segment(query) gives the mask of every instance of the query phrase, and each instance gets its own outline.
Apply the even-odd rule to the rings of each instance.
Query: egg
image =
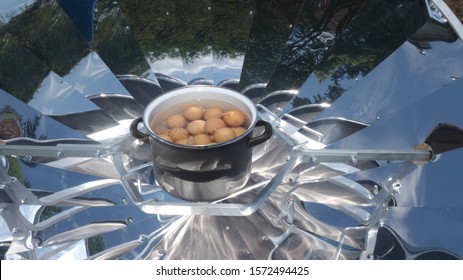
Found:
[[[217,143],[220,143],[228,141],[234,138],[235,138],[235,134],[233,130],[231,128],[227,127],[225,127],[217,129],[213,135],[214,139]]]
[[[190,137],[186,138],[183,138],[176,141],[175,142],[176,144],[187,145],[192,145],[193,143],[193,139]]]
[[[236,137],[237,137],[243,134],[246,130],[244,127],[231,127],[231,128],[235,133]]]
[[[202,119],[203,115],[203,110],[200,106],[194,105],[193,105],[186,107],[183,111],[183,116],[184,116],[186,120],[191,121],[198,120]]]
[[[217,129],[221,128],[226,127],[226,125],[224,121],[220,118],[215,117],[208,119],[205,123],[205,129],[208,134],[214,134]]]
[[[210,107],[205,110],[203,118],[207,121],[208,120],[212,118],[221,118],[221,114],[225,111],[221,108],[217,107]]]
[[[170,129],[178,127],[186,127],[187,123],[187,121],[182,115],[178,114],[174,114],[170,116],[165,120],[168,128]]]
[[[206,134],[199,134],[194,136],[194,140],[193,141],[194,145],[205,145],[212,144],[213,142],[210,136]]]
[[[205,126],[206,122],[203,120],[195,120],[188,123],[188,124],[186,128],[190,134],[194,136],[195,135],[201,134],[206,132]]]
[[[224,121],[228,126],[233,127],[238,127],[243,126],[246,120],[244,113],[239,110],[232,109],[234,110],[230,110],[222,114],[222,117]]]
[[[161,137],[160,138],[170,142],[173,142],[172,138],[167,134],[161,134],[157,136]]]
[[[188,138],[189,136],[188,130],[184,128],[182,128],[176,127],[178,128],[174,128],[169,131],[168,136],[175,142],[176,142],[181,139]]]

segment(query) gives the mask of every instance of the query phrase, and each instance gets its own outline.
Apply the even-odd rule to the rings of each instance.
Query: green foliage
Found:
[[[87,239],[87,245],[88,255],[91,256],[98,253],[103,251],[106,247],[103,239],[101,236],[95,236]]]
[[[47,0],[49,1],[38,0],[21,14],[11,19],[9,23],[5,25],[6,29],[19,40],[36,56],[60,76],[64,76],[84,57],[89,53],[89,47],[85,40],[55,0]]]
[[[0,88],[13,95],[17,98],[26,103],[32,99],[33,95],[40,85],[45,77],[49,74],[49,70],[45,67],[32,55],[28,51],[21,43],[3,29],[4,30],[0,30]]]
[[[96,2],[95,23],[95,30],[94,39],[92,43],[93,48],[105,62],[114,74],[119,75],[129,74],[141,76],[150,68],[141,50],[118,5],[113,0],[100,0]]]

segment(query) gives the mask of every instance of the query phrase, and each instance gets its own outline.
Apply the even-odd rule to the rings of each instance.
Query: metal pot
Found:
[[[137,138],[149,141],[151,148],[155,178],[162,188],[174,196],[191,201],[214,201],[228,196],[244,187],[249,178],[251,170],[252,147],[268,140],[272,134],[272,126],[268,123],[257,119],[257,112],[254,104],[245,96],[235,91],[224,88],[212,86],[190,86],[171,91],[160,96],[147,105],[142,118],[135,119],[130,128],[132,134]],[[154,122],[164,119],[175,110],[189,104],[203,104],[212,105],[219,103],[228,104],[241,110],[249,117],[246,131],[241,135],[227,142],[198,146],[192,146],[182,145],[167,141],[159,137],[153,130],[151,126]],[[253,128],[263,126],[264,130],[260,135],[253,137]],[[138,124],[142,122],[150,134],[145,134],[139,131]]]

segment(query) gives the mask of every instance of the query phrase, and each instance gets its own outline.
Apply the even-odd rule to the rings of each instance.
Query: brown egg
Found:
[[[239,110],[238,110],[232,109],[234,110],[230,110],[222,114],[222,117],[226,124],[231,127],[238,127],[243,126],[246,120],[244,113]]]
[[[161,134],[157,136],[161,137],[160,138],[170,142],[173,142],[172,138],[167,134]]]
[[[220,118],[215,117],[208,119],[205,123],[205,129],[208,134],[214,134],[217,129],[224,127],[226,127],[226,125],[224,121]]]
[[[178,128],[178,127],[170,130],[168,134],[174,142],[176,142],[181,139],[188,138],[189,136],[188,130],[184,128]]]
[[[212,144],[213,142],[210,136],[206,134],[199,134],[194,136],[194,142],[193,140],[194,145],[205,145]]]
[[[175,142],[176,144],[187,145],[192,145],[194,142],[192,138],[190,137],[186,138],[183,138],[176,141]]]
[[[169,129],[170,129],[178,127],[186,127],[187,123],[187,121],[182,115],[178,114],[176,114],[169,116],[165,121]]]
[[[183,111],[183,116],[189,121],[199,120],[202,119],[203,115],[203,110],[200,106],[194,105],[186,107]]]
[[[206,132],[205,127],[206,122],[203,120],[194,120],[188,124],[186,128],[190,134],[194,136],[195,135],[201,134]]]
[[[236,137],[237,137],[243,134],[246,130],[244,127],[231,127],[231,128],[235,133]]]
[[[221,118],[221,114],[223,113],[223,109],[218,107],[210,107],[205,110],[203,118],[207,121],[208,120],[212,118]]]
[[[235,134],[233,130],[232,129],[227,127],[223,127],[216,130],[216,132],[212,135],[214,136],[214,140],[218,143],[220,143],[228,141],[234,138],[235,138]]]

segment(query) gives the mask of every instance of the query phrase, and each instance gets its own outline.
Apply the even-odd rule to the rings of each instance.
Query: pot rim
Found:
[[[189,150],[200,150],[220,148],[221,147],[230,145],[237,142],[246,137],[251,133],[255,126],[257,121],[257,110],[253,102],[247,97],[239,92],[229,89],[212,85],[193,85],[171,90],[164,93],[150,102],[145,108],[143,115],[143,123],[152,138],[157,141],[168,145],[174,147]],[[151,112],[161,103],[176,96],[181,95],[204,91],[205,89],[218,94],[224,94],[235,98],[245,104],[251,113],[250,125],[243,134],[228,141],[220,143],[216,143],[204,145],[185,145],[179,144],[162,139],[155,133],[147,122],[150,118]]]

